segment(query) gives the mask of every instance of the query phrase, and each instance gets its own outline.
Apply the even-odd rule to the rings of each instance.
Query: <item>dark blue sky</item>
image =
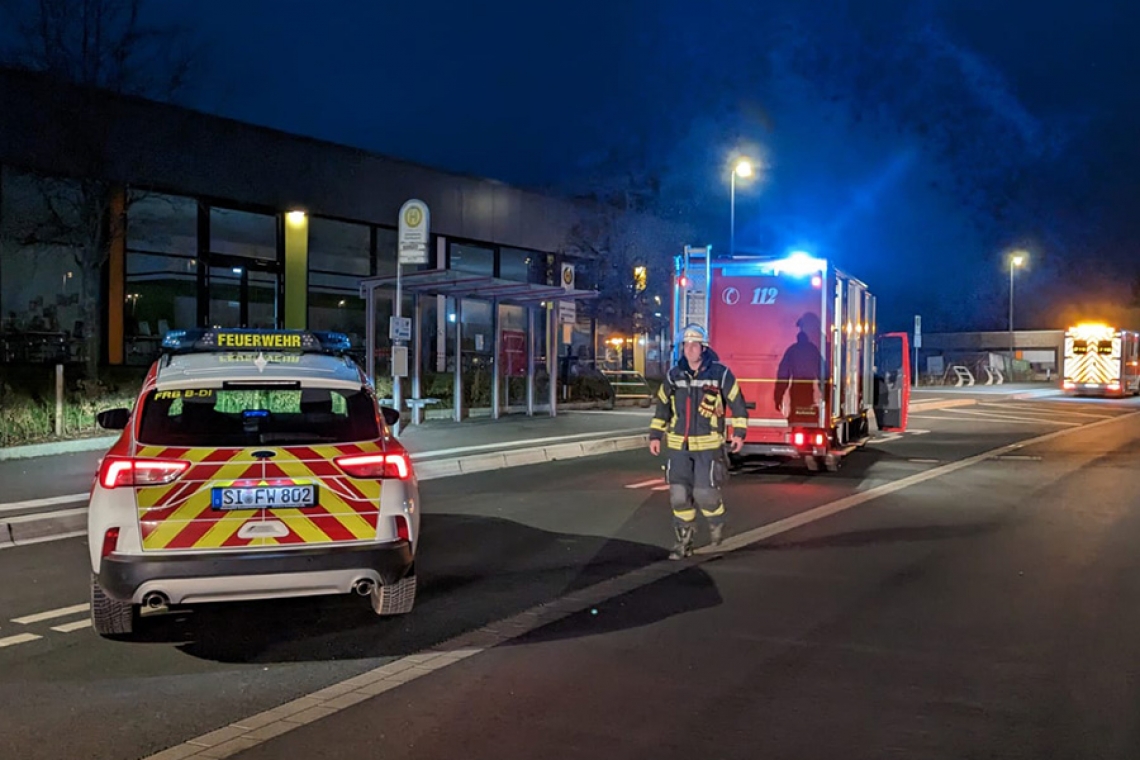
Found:
[[[979,0],[750,1],[590,0],[554,5],[516,0],[359,3],[316,14],[308,2],[245,3],[198,0],[186,16],[208,52],[190,103],[231,117],[518,184],[575,191],[608,186],[630,172],[663,180],[663,213],[681,215],[700,229],[700,242],[726,243],[728,218],[727,159],[738,148],[765,159],[764,180],[741,189],[738,201],[738,245],[759,250],[812,247],[863,278],[878,292],[885,326],[898,326],[918,310],[936,327],[1003,328],[1008,281],[1002,254],[1017,244],[1031,249],[1033,266],[1019,277],[1018,300],[1027,326],[1051,326],[1094,303],[1126,300],[1128,281],[1140,273],[1140,197],[1140,55],[1134,42],[1140,26],[1140,4],[1123,0],[983,2]]]

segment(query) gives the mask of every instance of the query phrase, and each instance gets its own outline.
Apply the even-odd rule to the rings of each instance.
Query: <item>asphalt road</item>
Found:
[[[1140,452],[1136,402],[994,401],[913,416],[911,433],[878,441],[834,474],[810,475],[794,468],[753,466],[732,478],[727,493],[733,535],[722,552],[679,563],[664,560],[672,536],[659,462],[639,451],[425,482],[420,604],[408,618],[380,620],[357,598],[210,606],[147,619],[142,643],[104,642],[83,625],[88,577],[81,538],[0,550],[0,755],[16,758],[107,758],[209,756],[334,758],[726,757],[1134,758],[1140,756],[1140,696],[1136,684],[1140,595],[1135,461]]]

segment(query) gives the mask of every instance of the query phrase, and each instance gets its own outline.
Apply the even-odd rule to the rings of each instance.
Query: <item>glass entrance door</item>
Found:
[[[208,325],[218,327],[260,328],[271,329],[280,325],[279,293],[281,273],[278,263],[247,258],[211,254],[207,278],[208,302]]]

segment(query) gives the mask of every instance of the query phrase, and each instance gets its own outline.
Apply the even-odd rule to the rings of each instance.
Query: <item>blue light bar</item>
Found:
[[[788,257],[772,263],[777,274],[788,274],[794,276],[801,277],[820,273],[826,271],[826,262],[802,251],[792,252]]]
[[[347,351],[351,349],[351,341],[348,335],[342,332],[320,331],[314,331],[312,334],[319,340],[322,347],[325,351]]]
[[[786,257],[775,259],[736,259],[725,262],[721,267],[721,271],[724,276],[747,276],[764,275],[773,276],[786,275],[799,278],[825,274],[828,267],[827,261],[798,250]]]

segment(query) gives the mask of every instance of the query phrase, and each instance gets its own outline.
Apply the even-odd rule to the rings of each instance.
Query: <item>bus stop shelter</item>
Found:
[[[413,424],[419,424],[423,418],[423,401],[421,393],[423,297],[439,296],[454,298],[455,303],[455,331],[453,407],[455,420],[460,422],[464,418],[462,345],[463,335],[463,299],[482,300],[492,303],[492,325],[493,343],[491,417],[497,420],[502,414],[501,386],[502,374],[501,362],[503,333],[500,324],[499,304],[522,306],[526,312],[526,414],[533,417],[536,407],[535,377],[537,308],[548,309],[546,349],[549,378],[549,415],[557,415],[558,358],[559,338],[558,305],[559,301],[577,301],[598,297],[596,292],[478,275],[452,270],[425,270],[402,274],[400,278],[400,291],[413,296],[411,349],[411,396],[408,400]],[[366,305],[366,373],[375,385],[375,360],[378,343],[376,298],[378,290],[396,288],[398,277],[391,275],[361,279],[360,294]],[[393,396],[397,409],[403,406],[401,382],[393,382]]]

